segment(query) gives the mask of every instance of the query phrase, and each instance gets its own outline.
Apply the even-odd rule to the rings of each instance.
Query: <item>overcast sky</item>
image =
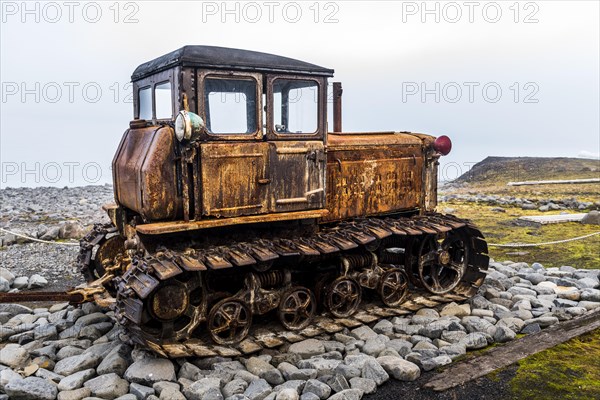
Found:
[[[1,186],[75,185],[111,182],[110,161],[132,115],[129,78],[137,65],[190,43],[249,49],[287,56],[335,69],[335,80],[343,81],[344,131],[403,130],[450,136],[454,146],[452,153],[443,159],[441,176],[449,180],[487,156],[598,156],[600,146],[599,107],[599,1],[411,2],[342,1],[326,2],[179,2],[173,1],[95,2],[40,2],[2,1],[1,47]]]

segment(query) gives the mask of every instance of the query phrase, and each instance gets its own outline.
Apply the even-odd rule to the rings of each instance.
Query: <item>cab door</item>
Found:
[[[322,208],[325,206],[325,153],[323,143],[318,141],[276,141],[269,143],[270,165],[272,181],[271,188],[271,207],[273,212],[293,211]]]
[[[324,143],[324,93],[326,86],[323,78],[280,75],[267,78],[269,102],[268,111],[267,135],[269,147],[270,205],[271,212],[286,212],[325,208],[325,175],[326,159]]]
[[[200,163],[202,215],[216,217],[233,217],[269,213],[269,145],[263,139],[261,106],[262,92],[262,75],[254,73],[228,72],[203,70],[198,73],[199,91],[199,111],[203,117],[206,125],[206,131],[200,146]]]

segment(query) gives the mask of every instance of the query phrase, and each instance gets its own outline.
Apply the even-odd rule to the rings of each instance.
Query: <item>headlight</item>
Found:
[[[177,115],[175,122],[175,132],[176,136],[179,141],[195,139],[200,133],[204,127],[204,123],[201,117],[193,113],[183,110]]]

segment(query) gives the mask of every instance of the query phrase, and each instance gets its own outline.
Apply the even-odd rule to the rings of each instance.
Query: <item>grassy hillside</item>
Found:
[[[506,157],[488,157],[474,165],[472,169],[458,178],[449,185],[450,191],[507,195],[537,199],[548,197],[576,197],[582,200],[596,201],[600,200],[600,183],[584,184],[539,185],[531,186],[507,186],[507,182],[539,180],[558,180],[596,178],[600,178],[600,160],[573,158]]]
[[[472,169],[458,178],[455,182],[485,185],[504,185],[510,181],[538,180],[600,178],[600,160],[573,158],[550,158],[528,157],[488,157],[474,165]]]

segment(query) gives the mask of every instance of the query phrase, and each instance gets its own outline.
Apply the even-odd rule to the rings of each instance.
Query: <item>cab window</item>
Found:
[[[155,96],[156,118],[159,119],[173,119],[172,101],[171,90],[171,84],[168,80],[167,82],[160,83],[155,86]]]
[[[204,94],[206,125],[209,133],[218,134],[254,134],[257,130],[257,85],[255,80],[251,78],[229,78],[215,77],[207,76],[204,81]]]
[[[138,95],[139,105],[139,119],[152,120],[152,93],[151,88],[152,87],[148,86],[143,88],[139,89]]]
[[[273,129],[280,134],[311,134],[316,132],[318,127],[318,85],[316,81],[306,80],[276,79],[273,83],[273,117],[274,124]]]

